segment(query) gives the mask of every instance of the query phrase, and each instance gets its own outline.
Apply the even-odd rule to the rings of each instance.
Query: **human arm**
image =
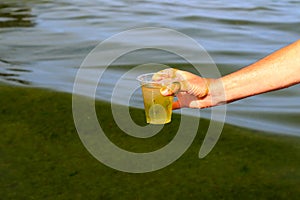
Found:
[[[170,68],[162,71],[168,74],[173,78],[176,77],[179,81],[181,88],[177,91],[171,87],[165,90],[161,91],[163,95],[173,95],[175,92],[178,99],[179,100],[173,103],[173,108],[175,109],[183,107],[198,108],[202,108],[214,106],[225,103],[231,102],[251,96],[263,93],[288,87],[300,82],[300,40],[278,50],[262,59],[252,64],[237,71],[217,79],[202,78],[191,73]]]
[[[300,40],[299,40],[283,48],[278,50],[264,58],[242,69],[230,74],[225,76],[220,79],[223,84],[224,89],[226,96],[226,102],[230,102],[251,96],[267,92],[284,88],[291,86],[300,82]]]

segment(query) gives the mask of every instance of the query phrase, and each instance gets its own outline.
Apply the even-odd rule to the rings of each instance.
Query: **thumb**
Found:
[[[179,82],[174,82],[168,85],[164,86],[162,86],[162,88],[160,89],[160,93],[164,96],[172,96],[177,94],[180,90],[181,86]]]

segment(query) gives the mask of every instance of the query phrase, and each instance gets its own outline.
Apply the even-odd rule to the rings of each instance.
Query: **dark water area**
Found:
[[[235,71],[300,38],[300,2],[284,0],[280,1],[221,1],[217,0],[207,1],[172,1],[144,0],[140,1],[118,0],[114,1],[100,0],[81,1],[77,0],[60,0],[56,1],[46,0],[27,0],[23,1],[3,0],[0,3],[0,81],[12,84],[55,89],[61,91],[72,92],[74,80],[77,71],[86,57],[99,43],[120,32],[136,28],[151,27],[170,28],[187,35],[199,43],[209,54],[217,66],[222,76]],[[235,102],[227,106],[226,122],[244,127],[284,134],[300,135],[300,86],[297,85],[280,91],[275,91]],[[115,84],[122,75],[138,65],[151,62],[162,63],[174,67],[190,69],[190,65],[183,59],[165,52],[141,50],[119,58],[105,71],[100,88],[96,97],[109,102]],[[145,35],[145,41],[119,41],[118,47],[135,43],[151,43],[154,39],[158,43],[165,43],[175,38],[150,33]],[[142,101],[138,93],[133,95],[130,106],[142,107]],[[104,67],[101,62],[90,65],[91,74],[96,70]],[[127,87],[137,82],[133,79],[136,74],[132,74],[131,79],[123,86],[125,92]],[[201,111],[203,117],[209,117],[210,109]],[[86,87],[90,86],[89,77],[86,77]],[[117,103],[126,104],[121,97]],[[114,49],[107,49],[104,53],[108,53]],[[179,44],[174,40],[174,45]]]

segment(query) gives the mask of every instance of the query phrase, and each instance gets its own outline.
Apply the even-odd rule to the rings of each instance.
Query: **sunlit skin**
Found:
[[[210,79],[201,77],[188,72],[171,68],[166,69],[159,72],[154,76],[154,79],[158,80],[166,78],[171,78],[176,79],[180,86],[178,87],[170,86],[161,91],[162,94],[166,96],[176,94],[178,100],[173,103],[173,109],[178,109],[183,107],[196,108],[203,108],[215,106],[221,104],[227,103],[263,93],[288,87],[300,83],[300,40],[295,42],[280,49],[260,60],[237,71],[217,79]]]

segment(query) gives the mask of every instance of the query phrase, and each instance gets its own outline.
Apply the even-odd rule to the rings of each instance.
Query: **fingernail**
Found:
[[[161,88],[160,93],[164,96],[172,95],[172,91],[167,88],[163,89],[165,88]]]

